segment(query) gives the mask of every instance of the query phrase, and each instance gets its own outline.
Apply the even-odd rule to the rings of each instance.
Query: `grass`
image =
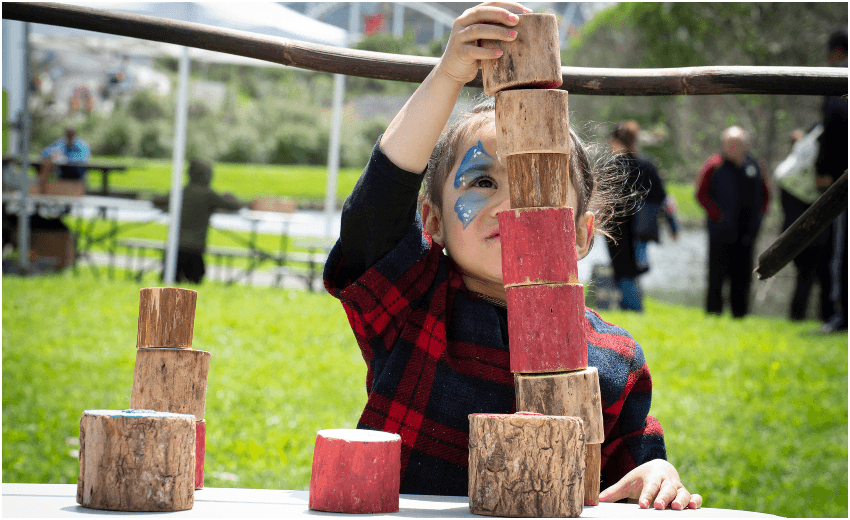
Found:
[[[322,200],[325,194],[327,171],[326,166],[298,165],[278,165],[215,163],[213,169],[214,175],[211,187],[220,192],[229,192],[238,197],[247,200],[262,197],[289,197],[299,199]],[[170,160],[117,157],[94,157],[91,162],[104,162],[126,164],[129,168],[122,173],[110,174],[109,181],[110,189],[142,192],[147,193],[167,193],[171,186],[172,164]],[[337,196],[340,201],[350,193],[363,168],[340,168],[337,183]],[[92,170],[87,173],[87,184],[92,188],[101,186],[102,174],[98,171]]]
[[[648,300],[644,315],[605,311],[603,317],[630,330],[643,347],[653,375],[654,397],[652,412],[664,426],[669,458],[690,490],[704,495],[706,507],[750,510],[788,516],[847,516],[847,335],[812,336],[816,322],[793,323],[753,316],[739,322],[726,317],[706,317],[702,311]],[[316,430],[354,426],[365,402],[365,368],[340,304],[328,295],[289,290],[204,284],[199,290],[194,347],[212,352],[207,403],[207,486],[307,489]],[[132,377],[140,284],[94,279],[83,269],[78,277],[66,274],[29,278],[3,277],[3,478],[5,482],[76,482],[79,462],[70,455],[83,409],[128,407]]]

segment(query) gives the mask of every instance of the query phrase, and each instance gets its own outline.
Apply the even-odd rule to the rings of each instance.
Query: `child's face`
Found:
[[[491,122],[482,126],[478,131],[472,132],[466,142],[461,145],[459,157],[443,185],[442,214],[426,202],[423,206],[423,218],[425,226],[436,243],[442,245],[464,273],[464,280],[470,290],[496,296],[504,297],[498,212],[510,209],[508,175],[505,162],[498,157],[495,123]],[[576,196],[572,191],[568,194],[570,205],[575,208]],[[586,242],[586,233],[576,233],[582,236]]]

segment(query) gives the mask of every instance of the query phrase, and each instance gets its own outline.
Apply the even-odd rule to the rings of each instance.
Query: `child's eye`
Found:
[[[495,184],[491,178],[487,177],[482,177],[474,181],[473,186],[477,187],[486,188],[495,188]]]

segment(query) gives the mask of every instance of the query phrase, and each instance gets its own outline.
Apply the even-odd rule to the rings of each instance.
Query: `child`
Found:
[[[443,58],[400,111],[374,149],[367,168],[344,205],[340,239],[330,255],[324,273],[326,289],[341,300],[367,364],[368,401],[357,427],[397,433],[402,437],[402,494],[467,495],[468,415],[472,413],[513,413],[516,409],[509,353],[497,212],[509,208],[507,171],[498,156],[492,104],[476,109],[439,138],[462,87],[475,76],[481,60],[498,58],[500,52],[475,46],[478,39],[515,39],[516,14],[529,11],[518,4],[492,3],[469,9],[456,20]],[[661,427],[648,413],[652,383],[639,346],[621,329],[607,324],[589,309],[585,312],[590,364],[600,371],[606,439],[602,449],[603,486],[614,484],[600,495],[604,502],[639,497],[641,507],[698,508],[702,497],[688,493],[666,456]],[[571,157],[574,185],[570,200],[576,211],[578,257],[588,252],[596,218],[589,210],[595,188],[588,157],[576,137]],[[427,165],[426,188],[420,219],[416,203]]]

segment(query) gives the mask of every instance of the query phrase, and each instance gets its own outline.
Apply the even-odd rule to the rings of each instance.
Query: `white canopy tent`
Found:
[[[346,46],[349,42],[348,34],[345,30],[315,20],[276,3],[260,2],[228,3],[199,3],[179,2],[157,3],[139,2],[67,2],[73,5],[159,17],[208,25],[280,38],[287,38],[329,45]],[[50,25],[30,24],[32,33],[63,39],[84,39],[104,48],[121,49],[127,54],[158,55],[164,54],[180,58],[170,205],[169,237],[165,268],[165,283],[171,284],[174,280],[182,198],[182,175],[185,149],[189,66],[190,57],[204,61],[269,66],[278,66],[254,59],[198,49],[182,48],[178,46]],[[339,162],[339,136],[341,131],[342,103],[344,92],[344,76],[335,77],[332,129],[330,143],[325,211],[326,215],[326,235],[330,234],[334,205]],[[4,64],[8,53],[14,53],[15,49],[4,42]],[[23,89],[16,85],[8,89],[10,95]],[[22,102],[11,101],[10,106],[23,106]],[[20,23],[4,21],[4,32],[8,24]]]

